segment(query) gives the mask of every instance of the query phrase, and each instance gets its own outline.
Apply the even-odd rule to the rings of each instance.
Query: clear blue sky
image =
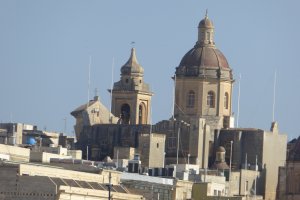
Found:
[[[102,102],[109,107],[109,94],[107,90],[111,84],[111,69],[113,56],[115,60],[114,81],[119,80],[120,68],[127,60],[130,54],[131,42],[135,41],[138,60],[145,70],[145,81],[149,83],[155,94],[153,98],[153,123],[171,117],[172,93],[172,77],[182,57],[196,43],[198,22],[204,17],[206,8],[215,26],[215,38],[217,46],[227,58],[237,80],[240,73],[242,74],[241,85],[240,126],[269,129],[272,119],[273,83],[275,68],[277,72],[276,109],[275,119],[279,122],[280,130],[288,134],[290,139],[300,136],[299,124],[300,104],[299,80],[300,68],[299,58],[300,34],[300,0],[264,0],[241,1],[197,0],[184,1],[164,0],[145,1],[135,0],[128,1],[74,0],[18,0],[0,0],[0,59],[1,79],[0,88],[0,121],[5,122],[13,121],[37,125],[41,129],[47,126],[47,130],[60,131],[64,129],[64,118],[67,118],[67,132],[72,133],[75,121],[69,113],[78,106],[87,101],[88,70],[89,56],[92,55],[91,76],[91,98],[95,88],[98,88]],[[237,81],[235,82],[233,108],[237,113]]]

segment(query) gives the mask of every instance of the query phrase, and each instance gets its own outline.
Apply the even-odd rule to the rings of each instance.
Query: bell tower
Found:
[[[115,116],[120,117],[120,123],[125,124],[151,124],[150,116],[151,112],[151,98],[153,94],[150,90],[149,85],[144,82],[144,70],[138,62],[136,57],[136,53],[134,48],[131,49],[131,54],[128,60],[121,68],[121,74],[120,81],[114,83],[112,94],[112,112]]]

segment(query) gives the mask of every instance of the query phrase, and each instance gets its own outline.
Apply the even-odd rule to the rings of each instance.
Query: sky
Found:
[[[204,18],[205,10],[208,9],[208,15],[215,25],[215,44],[225,55],[234,74],[233,112],[237,115],[238,87],[240,74],[240,104],[239,127],[249,127],[270,130],[272,119],[274,78],[276,70],[275,119],[279,124],[280,131],[287,134],[290,140],[300,135],[299,121],[300,105],[299,79],[300,69],[299,57],[300,35],[300,0],[254,0],[250,1],[230,0],[225,1],[211,0],[197,0],[182,1],[176,0],[152,1],[130,0],[126,1],[76,0],[0,0],[0,122],[17,122],[36,125],[41,129],[60,132],[64,131],[66,118],[66,132],[72,136],[75,121],[70,112],[88,100],[89,60],[91,56],[90,75],[90,99],[94,96],[96,87],[102,102],[109,108],[110,96],[107,90],[111,87],[112,77],[114,82],[119,80],[121,67],[128,60],[131,47],[135,47],[138,60],[145,70],[144,78],[155,94],[152,99],[152,123],[169,118],[172,114],[173,84],[171,78],[185,53],[193,47],[197,39],[197,27],[200,20]]]

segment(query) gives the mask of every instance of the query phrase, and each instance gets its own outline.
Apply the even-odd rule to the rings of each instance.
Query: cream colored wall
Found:
[[[67,159],[71,159],[72,157],[73,156],[68,156],[56,154],[44,152],[32,152],[31,150],[30,155],[30,162],[35,162],[50,163],[50,159],[52,158]]]
[[[108,191],[102,190],[97,190],[87,189],[75,187],[64,186],[60,186],[59,189],[59,193],[57,199],[58,200],[107,200],[108,198]],[[134,200],[139,200],[143,199],[143,196],[141,195],[130,194],[124,193],[111,192],[111,195],[112,199],[117,200],[129,200],[127,199]]]
[[[266,166],[265,190],[265,200],[274,200],[276,197],[276,191],[277,187],[278,179],[279,166],[284,166],[286,158],[287,140],[287,135],[279,134],[275,132],[264,132],[263,151],[263,153],[262,164]]]
[[[192,191],[193,185],[194,183],[189,181],[177,180],[175,190],[175,199],[178,200],[182,200],[191,199],[192,197]]]
[[[220,108],[220,115],[227,116],[231,116],[232,104],[232,84],[229,82],[224,82],[226,81],[222,82],[221,81],[220,88]],[[225,93],[226,91],[229,95],[229,98],[228,109],[225,108],[224,101]]]
[[[90,182],[107,183],[109,182],[109,172],[113,173],[112,174],[112,178],[111,180],[112,184],[114,184],[118,185],[120,182],[120,173],[121,172],[104,170],[101,174],[97,174],[81,172],[69,170],[62,169],[57,167],[50,167],[38,165],[24,164],[20,164],[20,175],[39,176],[44,176],[62,178],[69,179],[86,181]]]
[[[16,126],[17,130],[16,137],[16,144],[22,144],[23,130],[23,124],[17,123]]]
[[[67,155],[72,157],[74,159],[82,159],[82,151],[80,150],[68,150],[67,153]]]
[[[10,160],[15,161],[22,161],[29,162],[30,154],[30,149],[24,148],[13,146],[0,144],[0,152],[1,154],[5,154],[10,155]]]
[[[199,117],[207,115],[220,116],[230,116],[231,114],[232,87],[232,83],[229,81],[222,81],[220,82],[216,79],[208,79],[202,80],[204,79],[190,78],[178,78],[176,80],[175,103],[177,104],[175,107],[175,114],[183,115],[180,109],[187,115],[189,116],[191,115]],[[193,90],[195,93],[195,104],[194,108],[187,108],[186,104],[187,100],[187,96],[190,90]],[[209,91],[213,91],[215,95],[215,107],[210,109],[207,105],[207,95]],[[228,109],[224,109],[224,97],[226,91],[229,95],[229,102]],[[178,106],[181,108],[179,109],[176,107]]]
[[[39,151],[46,152],[54,154],[63,155],[61,156],[66,156],[68,155],[68,151],[67,148],[65,148],[61,146],[56,146],[58,147],[41,147],[37,149]]]
[[[113,159],[117,159],[117,155],[118,155],[118,159],[127,159],[132,160],[134,157],[135,152],[135,148],[131,147],[121,147],[117,146],[119,147],[114,147],[114,155]]]
[[[210,135],[210,128],[206,123],[205,119],[203,118],[192,118],[191,121],[191,127],[196,127],[190,129],[190,133],[189,150],[190,155],[195,158],[195,162],[191,161],[191,163],[197,164],[202,168],[207,168],[208,166],[209,145],[209,141],[211,140]]]
[[[93,199],[108,199],[108,191],[103,189],[103,190],[86,189],[82,188],[72,187],[62,185],[58,186],[62,183],[55,182],[48,176],[45,169],[39,168],[31,169],[34,170],[41,170],[43,171],[38,173],[41,175],[34,174],[30,174],[34,176],[25,176],[21,173],[19,174],[19,166],[15,164],[1,165],[0,163],[0,199],[21,200],[38,200],[42,199],[51,200],[69,200],[86,199],[84,200]],[[118,193],[112,190],[112,199],[116,199],[123,200],[132,199],[134,200],[141,199],[142,195],[138,195],[125,193]],[[120,175],[118,172],[104,171],[103,176],[108,176],[108,173],[111,172],[113,177]],[[58,178],[62,178],[61,170],[57,170],[58,174]],[[120,185],[113,178],[112,183],[114,185]],[[73,171],[74,174],[81,174],[83,172]],[[63,170],[67,175],[71,175],[67,172],[70,170]],[[77,180],[71,176],[66,179],[72,180],[70,179]],[[65,184],[69,184],[64,180],[60,179]],[[23,172],[24,168],[24,164],[20,171]],[[105,179],[105,183],[108,183],[108,179]],[[45,168],[51,169],[51,167],[47,167]],[[124,188],[125,192],[128,189]],[[95,182],[100,183],[99,180]],[[96,174],[90,174],[96,176]],[[81,180],[84,181],[89,181],[87,180]]]
[[[185,114],[190,115],[194,115],[199,116],[199,112],[200,114],[202,112],[201,108],[201,101],[203,94],[202,95],[203,92],[202,81],[198,79],[187,79],[177,78],[176,81],[175,101],[175,115],[177,114],[182,115],[183,113],[179,110],[182,110]],[[187,108],[186,104],[187,100],[187,95],[191,89],[195,92],[195,104],[194,108]]]
[[[251,189],[255,189],[251,187],[255,185],[255,179],[257,182],[260,175],[260,172],[257,172],[253,170],[249,170],[241,169],[240,186],[240,195],[250,195],[251,193]],[[246,190],[246,180],[248,183],[248,190]]]
[[[149,168],[162,167],[164,167],[164,158],[165,144],[165,140],[166,136],[163,134],[156,134],[152,133],[150,136],[150,140],[149,159]],[[158,143],[158,148],[157,146]]]

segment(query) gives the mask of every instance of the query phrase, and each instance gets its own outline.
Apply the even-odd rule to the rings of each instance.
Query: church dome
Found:
[[[198,67],[210,67],[225,68],[229,68],[229,66],[226,58],[221,51],[216,48],[206,47],[198,45],[194,45],[196,46],[193,48],[185,54],[180,63],[180,66],[191,67],[197,66]]]
[[[136,49],[132,48],[130,57],[126,63],[121,67],[121,74],[124,75],[141,74],[145,73],[144,72],[144,69],[142,67],[138,62],[136,56],[135,50]]]
[[[176,69],[176,76],[196,76],[204,78],[207,77],[213,78],[217,78],[232,79],[232,72],[230,68],[226,58],[220,50],[215,46],[214,37],[214,27],[212,21],[208,17],[206,13],[204,20],[203,18],[199,23],[198,30],[198,40],[192,49],[187,52],[183,57],[179,65]]]

